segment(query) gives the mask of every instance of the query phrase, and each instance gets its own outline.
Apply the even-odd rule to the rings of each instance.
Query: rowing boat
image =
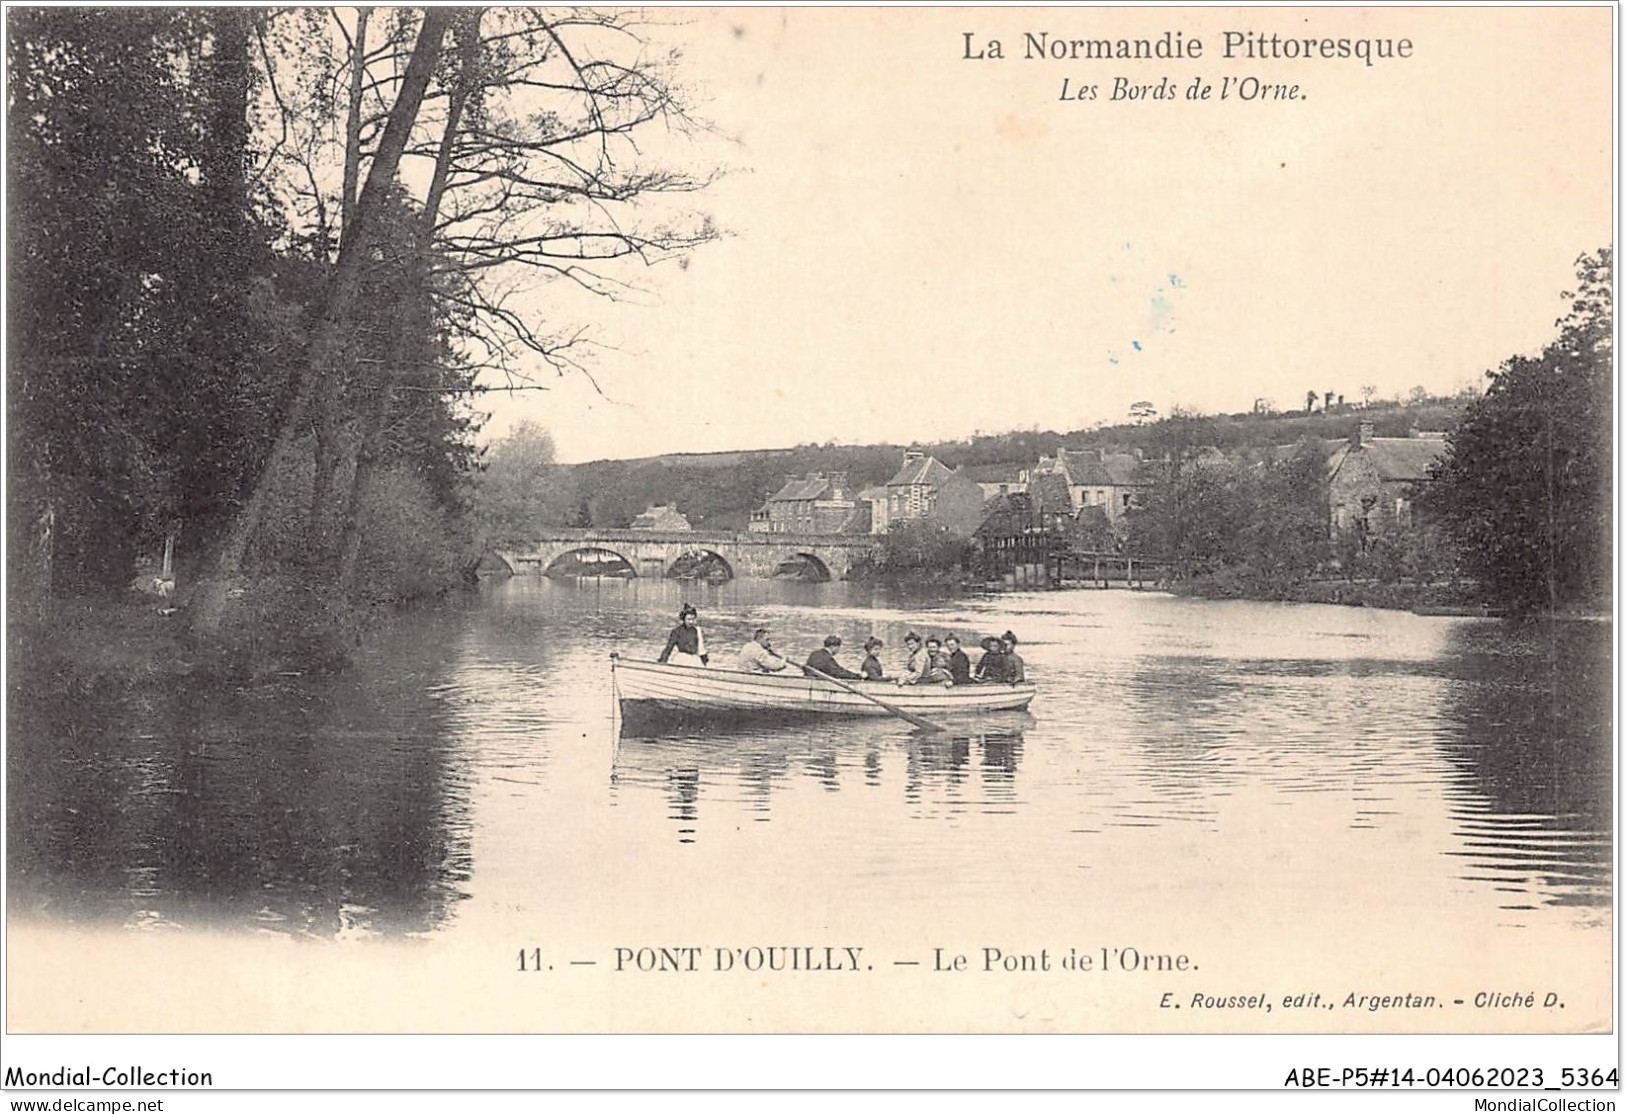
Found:
[[[787,670],[780,675],[673,665],[622,659],[612,654],[613,679],[623,716],[663,715],[780,718],[811,716],[885,716],[892,713],[884,704],[923,717],[1025,710],[1037,692],[1033,684],[899,685],[892,682],[854,681],[845,686]]]

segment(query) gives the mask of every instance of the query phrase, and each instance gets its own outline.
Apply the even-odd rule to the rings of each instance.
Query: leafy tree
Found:
[[[652,263],[681,254],[716,235],[709,221],[654,204],[655,195],[692,193],[710,180],[659,163],[647,154],[644,133],[692,130],[669,59],[642,38],[636,13],[569,9],[431,9],[292,15],[292,30],[267,51],[267,80],[283,135],[268,166],[277,194],[309,221],[302,241],[328,273],[296,393],[277,439],[273,459],[224,545],[195,624],[205,631],[218,614],[223,592],[257,530],[263,492],[287,468],[307,429],[315,429],[313,536],[325,550],[329,532],[338,536],[332,594],[344,598],[355,586],[372,474],[383,464],[404,394],[418,388],[425,369],[449,364],[442,337],[450,334],[470,373],[490,368],[522,381],[527,357],[559,370],[583,368],[581,330],[553,325],[515,302],[550,281],[562,281],[613,300],[633,288],[614,268],[618,260]],[[344,341],[365,311],[356,291],[380,275],[395,319],[386,351],[360,358]],[[400,203],[397,170],[409,160],[428,170],[423,200]],[[470,376],[439,376],[439,393],[476,389]]]
[[[1263,581],[1291,581],[1307,577],[1329,556],[1326,524],[1329,520],[1326,451],[1321,441],[1305,439],[1287,460],[1263,465],[1248,476],[1250,493],[1244,510],[1246,520],[1239,533],[1238,546],[1232,557],[1245,564],[1252,575]]]
[[[972,541],[926,519],[910,519],[893,525],[887,533],[879,538],[879,548],[875,555],[854,567],[851,575],[856,579],[880,578],[952,577],[969,565],[974,559]]]
[[[283,310],[271,285],[273,223],[260,212],[243,173],[245,108],[252,81],[244,60],[255,15],[250,9],[32,9],[8,12],[10,157],[9,386],[13,598],[128,585],[138,545],[161,548],[164,536],[185,523],[184,555],[218,534],[265,455],[288,373]]]
[[[1611,553],[1612,249],[1605,248],[1577,259],[1577,288],[1563,296],[1571,305],[1559,323],[1560,336],[1537,357],[1515,356],[1490,373],[1486,394],[1469,404],[1461,425],[1449,436],[1449,451],[1435,467],[1423,504],[1457,541],[1464,570],[1477,578],[1488,596],[1520,610],[1602,604],[1609,598]]]
[[[266,462],[254,484],[253,491],[231,523],[199,593],[192,623],[198,633],[210,636],[219,629],[231,581],[239,574],[249,547],[264,518],[277,482],[292,469],[303,430],[324,378],[337,361],[366,264],[370,261],[396,172],[439,57],[441,45],[453,17],[450,9],[432,8],[426,11],[361,193],[357,199],[355,224],[347,228],[297,380],[298,385]]]
[[[475,483],[475,509],[481,540],[523,539],[538,526],[563,524],[578,512],[579,503],[566,471],[555,463],[555,448],[550,434],[533,422],[519,422],[507,436],[492,443],[486,451],[483,466]]]

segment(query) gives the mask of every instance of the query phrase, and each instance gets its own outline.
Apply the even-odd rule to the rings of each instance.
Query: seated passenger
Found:
[[[912,684],[919,683],[920,679],[929,669],[929,656],[923,647],[921,637],[912,631],[903,638],[907,656],[903,676],[897,680],[899,684]]]
[[[788,661],[776,654],[771,645],[768,630],[760,627],[755,632],[752,640],[741,649],[736,664],[738,670],[749,672],[780,672],[788,666]]]
[[[977,664],[975,678],[976,682],[1003,682],[1005,676],[1006,662],[1001,641],[995,637],[990,636],[982,639],[980,643],[983,653]]]
[[[950,635],[944,639],[944,649],[948,663],[948,670],[954,684],[971,684],[971,667],[969,658],[961,648],[960,643],[956,636]]]
[[[1023,659],[1016,653],[1017,637],[1011,632],[1007,630],[1001,637],[1002,647],[1005,657],[1004,681],[1011,684],[1018,684],[1026,681]]]
[[[664,648],[658,658],[657,662],[689,666],[706,666],[709,660],[702,631],[698,626],[697,610],[691,604],[683,603],[678,616],[678,625],[671,631]]]
[[[864,644],[866,656],[860,667],[860,671],[866,680],[885,680],[883,665],[880,661],[878,655],[879,650],[883,648],[884,644],[879,638],[871,636]]]
[[[952,685],[952,680],[947,656],[943,651],[941,643],[938,639],[928,638],[921,654],[920,671],[905,683],[912,684],[939,684]]]
[[[847,670],[837,662],[835,656],[842,644],[839,636],[831,634],[824,639],[822,648],[812,653],[803,668],[804,673],[812,677],[814,670],[827,676],[845,680],[858,680],[863,679],[861,674]]]

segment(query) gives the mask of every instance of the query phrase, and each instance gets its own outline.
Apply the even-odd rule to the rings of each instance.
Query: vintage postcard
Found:
[[[1355,7],[82,9],[8,7],[6,1087],[65,1090],[593,1085],[550,1038],[648,1036],[617,1085],[1617,1088],[1612,492],[1614,8]],[[713,1046],[676,1058],[670,1035],[1078,1036],[1109,1056],[811,1068],[777,1048],[729,1079]],[[544,1051],[559,1061],[539,1079],[529,1053],[420,1056],[391,1041],[408,1034]],[[294,1066],[247,1051],[283,1035],[334,1037]],[[1250,1038],[1218,1058],[1198,1051],[1215,1034]]]

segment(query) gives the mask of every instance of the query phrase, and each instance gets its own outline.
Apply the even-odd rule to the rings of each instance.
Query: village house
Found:
[[[813,472],[802,478],[790,477],[780,489],[769,496],[763,506],[752,513],[748,528],[751,532],[809,534],[833,534],[869,531],[869,508],[860,507],[852,492],[845,472]]]
[[[692,532],[692,526],[687,518],[672,505],[657,505],[649,507],[634,518],[629,528],[638,530]]]
[[[1108,518],[1114,521],[1142,501],[1151,484],[1143,475],[1139,458],[1131,453],[1108,453],[1098,450],[1068,450],[1063,447],[1052,457],[1041,457],[1031,474],[1033,483],[1041,476],[1055,475],[1063,478],[1070,492],[1073,512],[1092,506],[1103,508]]]
[[[869,509],[869,533],[877,535],[886,534],[888,527],[888,494],[884,485],[873,485],[862,490],[858,495],[859,504]]]
[[[1030,470],[1020,463],[997,463],[995,464],[964,466],[958,471],[977,483],[983,492],[984,499],[990,500],[1000,495],[1024,493],[1028,488]]]
[[[985,500],[982,489],[975,481],[917,450],[906,450],[901,469],[887,481],[884,517],[887,532],[905,521],[927,519],[944,528],[968,537],[982,524]]]
[[[1028,505],[1035,525],[1049,533],[1064,533],[1073,519],[1077,510],[1073,492],[1066,481],[1066,477],[1058,472],[1041,472],[1034,476],[1026,492]]]
[[[1396,527],[1403,529],[1411,525],[1415,485],[1428,482],[1430,466],[1444,455],[1447,447],[1443,433],[1418,433],[1406,438],[1375,437],[1371,421],[1361,421],[1357,434],[1333,450],[1327,461],[1331,532],[1335,536],[1353,530],[1366,537]]]

